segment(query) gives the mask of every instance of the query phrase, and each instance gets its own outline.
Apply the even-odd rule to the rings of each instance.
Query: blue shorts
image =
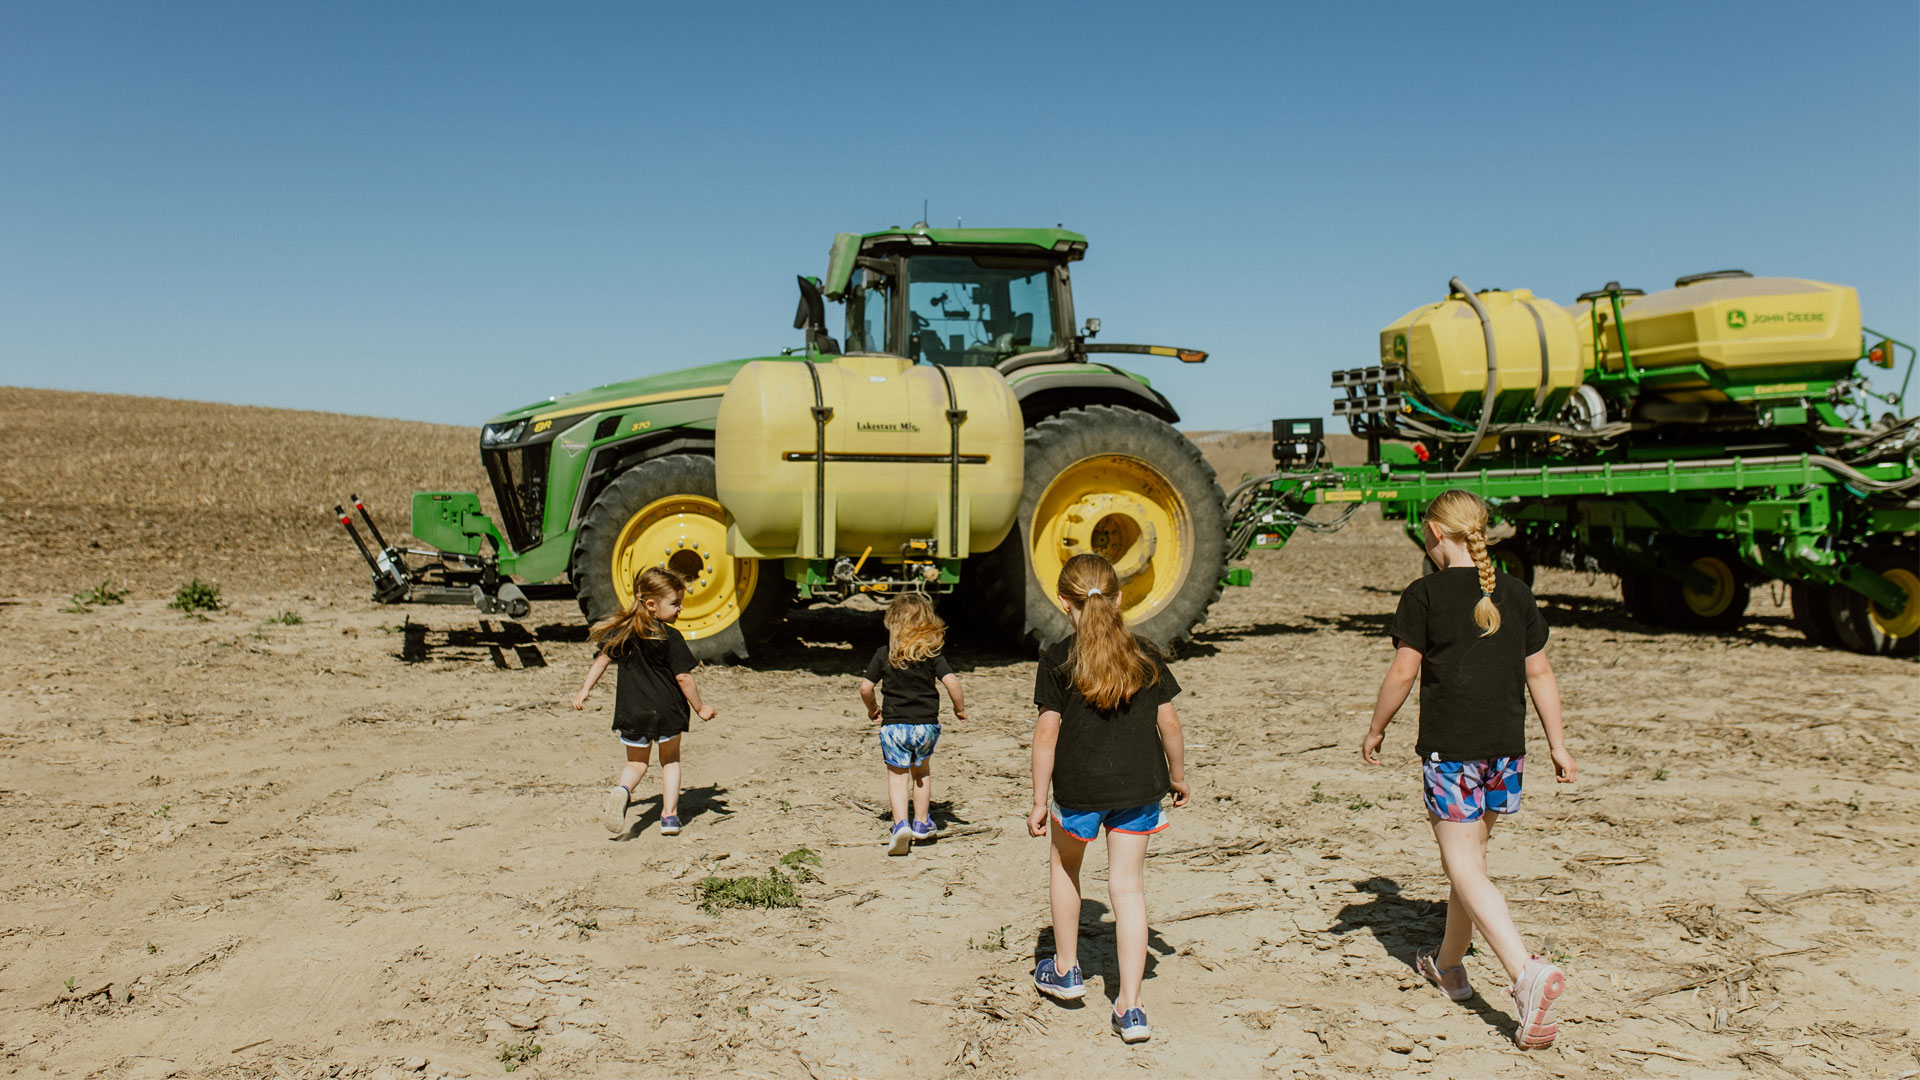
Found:
[[[643,735],[630,737],[624,734],[619,736],[623,745],[636,748],[645,748],[657,744],[662,744],[679,738],[681,733],[676,733],[671,735],[655,738]]]
[[[1116,810],[1098,811],[1079,811],[1062,808],[1056,803],[1049,807],[1054,824],[1065,834],[1083,842],[1091,842],[1097,838],[1103,825],[1109,833],[1116,832],[1130,834],[1149,835],[1165,829],[1170,823],[1162,803],[1156,802],[1142,806]]]
[[[1423,796],[1427,807],[1434,816],[1443,820],[1462,822],[1479,821],[1485,813],[1512,814],[1520,810],[1524,756],[1458,761],[1423,761]]]
[[[941,724],[884,724],[880,726],[879,739],[884,761],[889,766],[895,768],[909,768],[925,765],[929,760],[941,735]]]

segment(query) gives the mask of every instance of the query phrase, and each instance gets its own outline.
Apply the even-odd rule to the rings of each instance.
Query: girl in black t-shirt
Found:
[[[1518,811],[1525,750],[1525,689],[1537,709],[1559,783],[1573,783],[1578,767],[1564,745],[1558,686],[1545,653],[1547,628],[1525,583],[1495,571],[1487,551],[1488,508],[1475,494],[1457,489],[1444,492],[1428,508],[1423,524],[1427,554],[1438,570],[1407,587],[1389,629],[1397,650],[1380,690],[1360,756],[1376,766],[1385,730],[1418,678],[1422,685],[1417,750],[1423,764],[1423,794],[1450,888],[1445,935],[1438,948],[1420,948],[1415,962],[1423,976],[1457,1002],[1473,996],[1463,961],[1477,927],[1509,976],[1518,1022],[1514,1040],[1524,1049],[1548,1047],[1558,1034],[1547,1013],[1564,988],[1565,976],[1557,966],[1528,953],[1501,893],[1486,874],[1486,847],[1497,817]]]
[[[619,672],[612,726],[626,749],[626,760],[617,782],[603,801],[603,821],[610,833],[624,833],[632,790],[647,772],[650,749],[657,746],[663,784],[660,829],[663,835],[678,835],[682,825],[679,813],[681,736],[688,728],[689,707],[703,720],[713,720],[718,710],[703,703],[691,675],[696,663],[682,635],[672,625],[680,613],[686,585],[677,575],[656,566],[636,575],[631,605],[591,627],[588,640],[601,647],[572,706],[582,710],[592,689],[611,663],[617,663]]]
[[[875,652],[857,689],[871,721],[880,725],[879,740],[887,775],[893,821],[887,843],[889,855],[908,855],[913,841],[932,841],[937,831],[931,817],[930,758],[941,736],[939,690],[943,685],[952,699],[956,720],[967,719],[961,684],[942,653],[946,628],[925,594],[907,593],[891,601],[884,617],[890,641]],[[876,696],[876,688],[885,694],[884,713]]]
[[[1074,622],[1076,634],[1043,652],[1036,677],[1035,702],[1039,712],[1032,750],[1033,807],[1028,821],[1030,836],[1047,835],[1051,817],[1050,896],[1056,955],[1039,961],[1035,974],[1036,989],[1056,999],[1077,1000],[1086,995],[1082,974],[1076,961],[1080,908],[1079,874],[1086,847],[1104,827],[1107,831],[1110,903],[1116,922],[1116,950],[1120,982],[1110,1026],[1128,1044],[1149,1038],[1149,1027],[1139,999],[1149,938],[1143,876],[1149,836],[1169,824],[1161,800],[1171,790],[1177,808],[1189,800],[1180,720],[1172,701],[1181,688],[1163,661],[1126,628],[1120,607],[1121,584],[1112,566],[1099,555],[1083,554],[1066,561],[1055,591]]]

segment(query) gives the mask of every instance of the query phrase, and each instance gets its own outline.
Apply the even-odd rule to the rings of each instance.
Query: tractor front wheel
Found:
[[[1910,550],[1888,545],[1870,550],[1863,561],[1865,566],[1886,578],[1903,591],[1906,600],[1899,610],[1886,611],[1853,589],[1837,586],[1829,590],[1829,612],[1838,643],[1854,652],[1870,655],[1909,656],[1920,654],[1920,576],[1914,572],[1915,561]]]
[[[676,624],[697,660],[712,662],[746,658],[750,648],[770,638],[783,619],[792,592],[777,561],[736,558],[726,553],[726,517],[717,499],[712,459],[693,455],[671,455],[643,463],[618,476],[595,500],[578,530],[573,554],[572,575],[583,614],[593,623],[630,605],[637,574],[656,565],[673,572],[687,584],[682,611]]]
[[[1193,444],[1166,422],[1127,407],[1091,406],[1067,411],[1038,423],[1026,433],[1024,489],[1015,530],[994,550],[968,561],[961,588],[977,619],[1025,648],[1043,648],[1072,634],[1072,623],[1055,598],[1058,575],[1068,558],[1087,551],[1105,556],[1120,575],[1122,613],[1135,633],[1163,647],[1186,641],[1219,595],[1225,571],[1225,500],[1213,470]]]

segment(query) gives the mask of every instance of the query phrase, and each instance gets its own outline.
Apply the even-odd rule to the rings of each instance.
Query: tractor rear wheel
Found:
[[[1814,582],[1795,582],[1788,585],[1792,616],[1792,625],[1802,633],[1810,643],[1823,647],[1835,647],[1839,645],[1830,608],[1830,587]]]
[[[1886,612],[1862,595],[1846,587],[1833,587],[1829,593],[1829,610],[1837,642],[1852,651],[1869,655],[1912,656],[1920,653],[1920,575],[1915,574],[1913,556],[1891,545],[1872,549],[1863,561],[1864,565],[1900,587],[1905,594],[1905,603],[1899,611]]]
[[[1630,618],[1645,624],[1660,625],[1659,613],[1654,604],[1654,579],[1656,575],[1649,571],[1628,568],[1619,575],[1622,603]]]
[[[968,561],[961,586],[978,622],[993,627],[1022,648],[1041,649],[1072,634],[1072,623],[1055,599],[1058,574],[1069,557],[1084,552],[1102,554],[1121,576],[1121,610],[1135,633],[1163,647],[1185,642],[1219,596],[1225,571],[1225,498],[1212,469],[1195,446],[1169,424],[1135,409],[1088,405],[1040,421],[1026,432],[1024,490],[1015,528],[997,548]]]
[[[635,579],[642,570],[659,565],[679,575],[688,587],[677,624],[695,658],[710,662],[747,658],[750,648],[767,640],[780,626],[792,593],[778,561],[735,558],[726,553],[726,517],[717,499],[712,458],[691,455],[671,455],[643,463],[620,475],[595,499],[576,535],[571,570],[583,614],[593,623],[631,604]]]
[[[1743,578],[1738,560],[1726,551],[1710,548],[1696,550],[1683,556],[1691,566],[1709,579],[1709,587],[1703,592],[1663,574],[1652,575],[1652,594],[1654,607],[1662,622],[1674,628],[1703,631],[1726,631],[1738,627],[1743,620],[1750,597],[1750,586]]]

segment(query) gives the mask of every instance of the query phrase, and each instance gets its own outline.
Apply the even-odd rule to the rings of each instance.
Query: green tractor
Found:
[[[410,528],[432,551],[389,548],[366,519],[374,543],[363,544],[380,601],[474,603],[484,614],[522,615],[529,600],[574,595],[589,621],[627,604],[637,571],[662,564],[689,583],[679,627],[702,660],[742,659],[774,633],[794,600],[913,589],[949,595],[945,605],[1023,648],[1040,647],[1070,632],[1052,587],[1063,561],[1080,551],[1099,551],[1122,570],[1125,615],[1139,633],[1165,644],[1185,640],[1218,596],[1227,575],[1224,497],[1210,466],[1174,425],[1179,414],[1145,376],[1096,360],[1106,354],[1152,355],[1199,363],[1207,354],[1190,349],[1095,343],[1099,320],[1076,324],[1069,267],[1085,255],[1085,236],[1065,230],[918,227],[836,236],[824,280],[802,276],[796,325],[805,342],[772,356],[693,367],[544,400],[502,414],[484,425],[479,446],[499,510],[495,523],[472,492],[416,492]],[[801,425],[795,447],[777,447],[807,496],[796,503],[812,534],[778,551],[744,540],[716,481],[716,454],[725,458],[720,405],[742,371],[794,374],[804,366],[813,390],[760,402]],[[885,388],[930,369],[945,381],[946,405],[911,422],[856,415],[821,398],[823,371]],[[890,505],[931,492],[934,525],[827,529],[820,524],[854,503],[836,489],[843,483],[864,490],[868,505]],[[962,504],[961,493],[987,458],[1016,469],[1001,526],[986,523],[985,500]],[[1003,397],[1012,442],[986,446],[994,395]],[[883,443],[902,429],[938,439],[937,452]],[[828,303],[844,308],[840,340],[827,328]],[[856,436],[882,440],[871,453],[854,446]],[[975,395],[967,409],[954,399],[956,385]]]

